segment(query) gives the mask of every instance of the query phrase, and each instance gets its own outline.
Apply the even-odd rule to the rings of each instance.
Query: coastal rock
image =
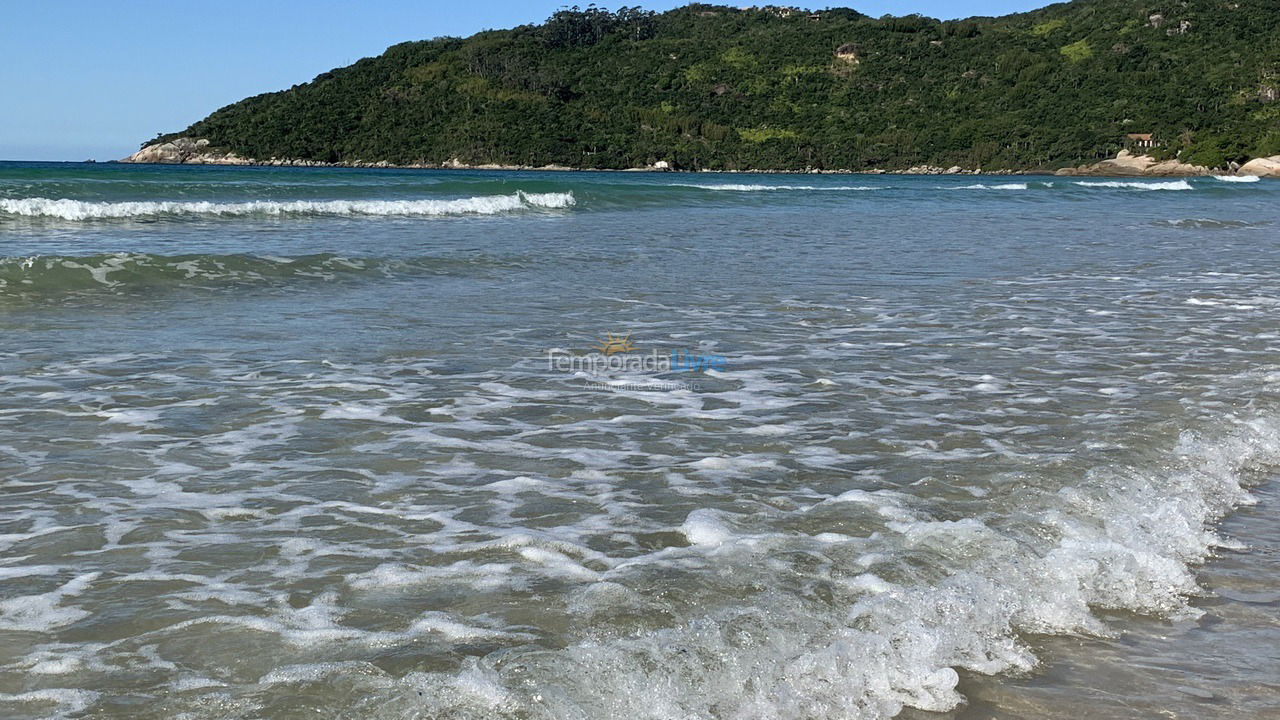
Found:
[[[1134,177],[1178,177],[1201,176],[1214,174],[1210,168],[1188,164],[1175,160],[1160,161],[1153,157],[1145,155],[1134,155],[1126,150],[1121,150],[1116,157],[1092,164],[1058,170],[1055,174],[1061,176],[1111,176]]]
[[[197,141],[183,137],[167,142],[151,144],[144,147],[137,152],[123,159],[122,162],[143,163],[156,163],[177,164],[185,162],[204,146],[198,147]]]
[[[1254,159],[1249,161],[1239,168],[1238,175],[1245,175],[1263,177],[1280,178],[1280,155]]]
[[[211,150],[209,141],[203,138],[197,139],[182,137],[169,141],[148,145],[120,161],[128,163],[189,164],[244,165],[253,164],[252,160],[240,157],[232,153],[222,153]]]
[[[1162,177],[1205,176],[1214,174],[1214,170],[1210,168],[1183,163],[1176,160],[1169,160],[1158,162],[1148,168],[1145,174],[1149,176]]]

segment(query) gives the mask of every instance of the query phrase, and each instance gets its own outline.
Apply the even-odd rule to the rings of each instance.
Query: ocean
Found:
[[[1280,182],[1216,178],[1123,180],[1044,177],[498,172],[0,163],[0,716],[7,718],[510,718],[514,719],[1263,718],[1280,716],[1280,485]]]

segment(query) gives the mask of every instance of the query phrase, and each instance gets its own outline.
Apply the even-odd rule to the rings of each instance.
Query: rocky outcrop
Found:
[[[1239,168],[1237,174],[1242,175],[1276,178],[1280,178],[1280,155],[1268,157],[1252,159]]]
[[[496,164],[468,165],[455,158],[439,164],[428,163],[397,164],[386,161],[369,161],[327,162],[316,160],[289,158],[272,158],[263,160],[243,157],[213,148],[207,139],[197,139],[182,137],[170,141],[148,145],[120,162],[130,163],[279,166],[284,167],[340,167],[385,168],[515,170],[568,170],[572,168],[555,165],[537,167]]]
[[[239,157],[233,153],[219,152],[210,148],[209,140],[182,137],[169,141],[147,145],[137,152],[120,161],[130,163],[191,164],[245,165],[253,164],[252,160]]]
[[[1214,174],[1214,170],[1201,166],[1191,165],[1175,160],[1160,161],[1153,157],[1144,155],[1134,155],[1122,149],[1116,157],[1093,164],[1059,170],[1054,174],[1064,176],[1181,177],[1204,176]]]
[[[858,46],[852,43],[845,43],[838,47],[835,52],[835,56],[837,60],[842,61],[851,65],[858,65],[861,61],[859,55],[859,51]]]
[[[180,138],[173,141],[148,145],[144,147],[137,152],[121,160],[123,162],[176,164],[185,162],[188,158],[195,154],[200,147],[197,142],[187,138]],[[206,146],[208,141],[199,141],[204,142]]]
[[[984,173],[982,169],[969,170],[965,169],[960,166],[953,166],[946,168],[928,165],[918,165],[899,171],[895,174],[914,175],[979,175]],[[1021,174],[1020,171],[1002,170],[997,171],[988,171],[988,174]]]
[[[245,165],[294,167],[341,167],[484,170],[526,170],[567,171],[577,169],[557,164],[538,166],[490,163],[482,164],[466,164],[456,157],[441,163],[421,163],[399,164],[384,161],[359,161],[327,162],[315,160],[286,158],[272,158],[264,160],[243,157],[213,148],[207,139],[197,139],[182,137],[169,141],[148,145],[120,161],[125,163],[156,164]],[[661,160],[646,168],[631,168],[638,171],[668,171],[673,170],[669,162]]]

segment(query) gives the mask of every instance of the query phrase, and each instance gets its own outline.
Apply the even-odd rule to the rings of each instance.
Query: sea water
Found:
[[[1280,708],[1275,465],[1280,461],[1280,183],[1195,179],[716,175],[239,168],[0,163],[0,716],[16,718],[760,718],[1275,717]]]

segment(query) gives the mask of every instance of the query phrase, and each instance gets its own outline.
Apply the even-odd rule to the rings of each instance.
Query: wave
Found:
[[[210,290],[248,286],[278,286],[301,281],[327,282],[364,276],[391,277],[402,275],[451,275],[504,270],[519,267],[517,263],[486,256],[462,258],[426,257],[395,259],[350,257],[329,253],[322,253],[291,257],[244,254],[214,255],[161,255],[145,253],[110,253],[84,256],[61,255],[0,258],[0,301],[25,298],[47,300],[53,297],[99,293],[120,294],[178,288]]]
[[[138,201],[106,202],[36,197],[11,199],[0,199],[0,214],[28,217],[44,217],[68,220],[123,219],[162,216],[201,215],[216,216],[342,215],[389,216],[431,216],[486,215],[533,209],[562,209],[574,206],[576,202],[573,192],[529,193],[518,191],[511,194],[481,196],[457,199],[381,200],[265,201],[231,202]]]
[[[1230,229],[1243,229],[1265,227],[1271,222],[1263,221],[1256,222],[1233,220],[1221,220],[1209,218],[1188,218],[1176,220],[1160,220],[1152,223],[1157,226],[1184,229],[1209,230]]]
[[[1257,182],[1261,179],[1256,176],[1232,176],[1214,175],[1215,179],[1223,182],[1242,183],[1250,183]]]
[[[1193,186],[1187,180],[1179,180],[1175,181],[1153,182],[1121,181],[1075,181],[1075,185],[1086,187],[1110,188],[1149,191],[1177,191],[1192,190]]]
[[[886,189],[868,186],[823,186],[801,185],[774,185],[752,184],[694,184],[677,183],[670,186],[675,187],[685,187],[716,191],[750,192],[769,191],[866,191]]]
[[[1030,189],[1029,183],[1007,183],[990,185],[978,183],[980,184],[966,185],[953,188],[960,190],[1026,190]],[[1049,183],[1047,186],[1053,186]]]
[[[1122,610],[1178,618],[1196,617],[1185,598],[1200,592],[1193,566],[1229,542],[1212,531],[1212,525],[1237,505],[1251,503],[1246,477],[1280,459],[1280,424],[1272,417],[1227,417],[1234,429],[1214,438],[1185,432],[1161,454],[1144,455],[1125,467],[1100,466],[1061,489],[1029,493],[1015,517],[935,518],[907,494],[853,490],[798,510],[797,525],[820,527],[831,519],[867,513],[889,518],[885,535],[899,539],[908,556],[896,559],[874,540],[832,532],[808,536],[748,533],[749,521],[726,512],[695,508],[680,527],[690,546],[635,559],[574,598],[579,607],[604,612],[636,596],[627,588],[671,581],[672,567],[713,569],[747,588],[771,585],[775,589],[675,626],[611,638],[594,638],[551,652],[519,656],[519,662],[471,661],[459,673],[421,672],[406,676],[407,699],[428,716],[481,715],[486,707],[512,709],[492,716],[636,718],[641,717],[730,717],[891,718],[908,706],[941,713],[962,705],[957,668],[981,674],[1030,671],[1039,661],[1023,638],[1028,634],[1109,635],[1099,610]],[[643,688],[664,687],[659,706]],[[934,575],[918,571],[923,563],[943,563]],[[792,566],[784,558],[804,557]]]

